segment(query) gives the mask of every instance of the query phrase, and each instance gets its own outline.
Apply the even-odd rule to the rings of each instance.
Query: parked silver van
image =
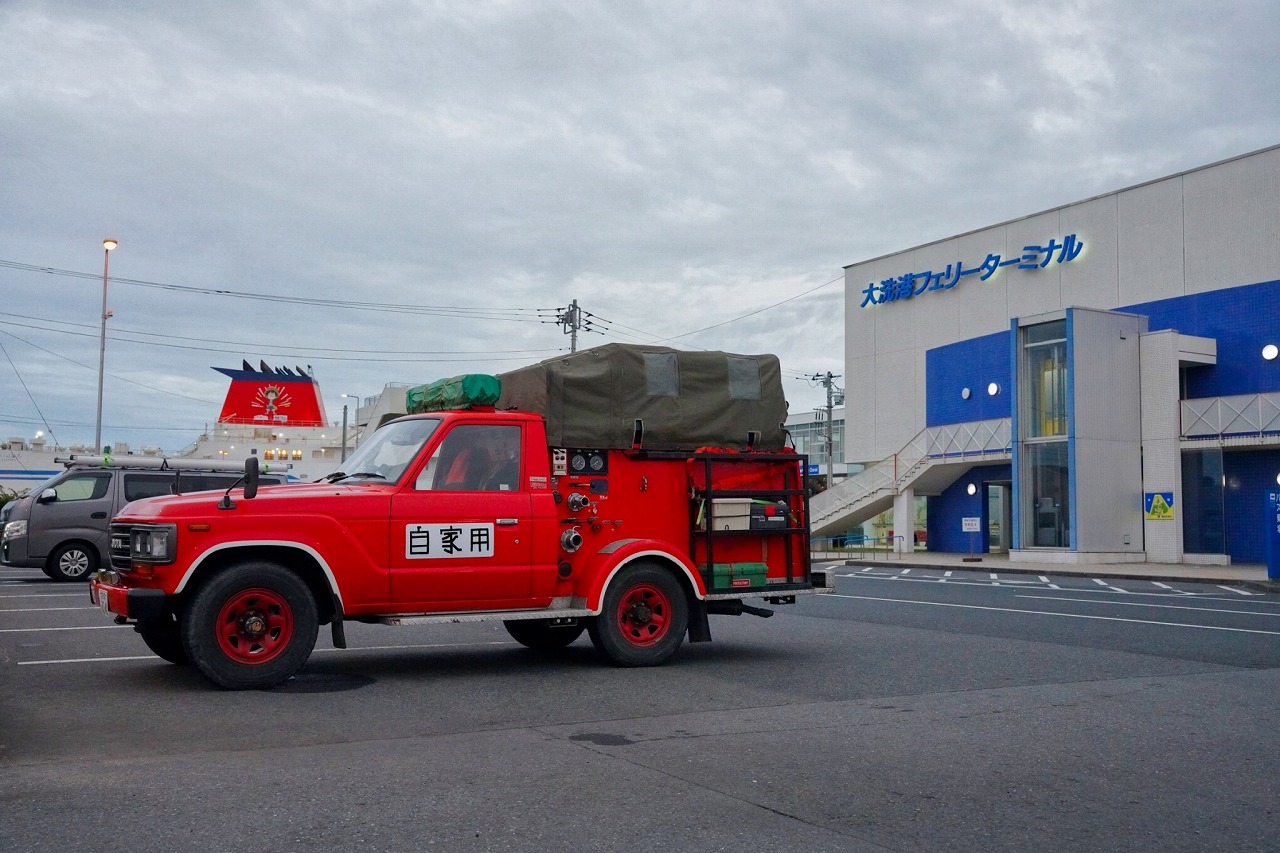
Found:
[[[244,463],[214,460],[175,460],[158,457],[131,457],[110,459],[74,457],[59,460],[68,469],[35,489],[32,493],[11,502],[0,543],[0,565],[39,568],[52,579],[66,581],[86,580],[108,560],[107,531],[111,519],[128,502],[148,497],[211,490],[227,490],[239,481],[244,472]],[[259,480],[262,485],[286,483],[285,475],[263,474]]]

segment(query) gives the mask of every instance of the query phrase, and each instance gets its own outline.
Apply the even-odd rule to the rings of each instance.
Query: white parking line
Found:
[[[10,609],[0,608],[0,614],[5,613],[21,613],[42,612],[65,611],[96,610],[99,609],[89,604],[77,607],[30,608]]]
[[[1195,607],[1181,605],[1118,601],[1113,599],[1078,599],[1053,596],[1019,595],[1015,597],[1030,599],[1084,603],[1118,606],[1126,606],[1184,610],[1241,615],[1273,617],[1280,617],[1280,612],[1273,612]]]
[[[1102,621],[1108,621],[1179,628],[1188,628],[1238,633],[1280,636],[1280,631],[1270,631],[1219,626],[1211,626],[1102,616],[1016,609],[952,603],[918,601],[862,596],[847,595],[831,593],[819,599],[838,598],[884,602],[913,605],[920,605],[990,611]]]
[[[1218,585],[1218,588],[1244,596],[1251,596],[1257,594],[1252,592],[1237,589],[1223,585]]]
[[[455,643],[413,644],[346,648],[348,649],[326,648],[313,649],[313,654],[323,653],[398,650],[444,648],[475,647],[514,645],[513,641],[491,641],[476,643]],[[17,662],[19,666],[30,666],[72,664],[144,660],[160,660],[154,655],[105,657],[50,660],[26,661]]]
[[[37,632],[62,631],[96,630],[129,627],[125,625],[105,624],[107,625],[71,627],[22,628],[0,629],[0,633],[14,633]]]

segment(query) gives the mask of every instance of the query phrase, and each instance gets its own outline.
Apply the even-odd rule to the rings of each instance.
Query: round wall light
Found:
[[[971,496],[976,494],[977,488],[974,483],[969,483],[966,489],[967,493]]]
[[[1270,361],[1275,360],[1280,353],[1280,349],[1274,344],[1267,344],[1262,351],[1262,357],[1266,360]]]
[[[1278,484],[1280,484],[1280,474],[1277,474],[1277,475],[1276,479]]]
[[[998,384],[993,382],[988,385],[987,390],[988,396],[996,396],[999,392],[1000,388]]]
[[[971,391],[968,387],[964,387],[961,392],[961,397],[965,400],[969,399],[971,395]]]

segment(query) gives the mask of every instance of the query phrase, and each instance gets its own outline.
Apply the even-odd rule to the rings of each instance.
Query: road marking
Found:
[[[0,595],[0,600],[5,599],[30,598],[44,598],[71,597],[88,599],[87,591],[78,593],[45,593],[14,595]]]
[[[514,641],[489,641],[477,643],[455,643],[413,644],[349,648],[345,649],[329,648],[315,648],[312,653],[372,651],[439,648],[492,646],[499,645],[515,645]],[[93,663],[123,661],[150,660],[157,661],[161,659],[154,655],[105,657],[53,660],[19,661],[18,666]]]
[[[1271,631],[1215,626],[1199,625],[1113,617],[1040,611],[938,602],[928,602],[865,596],[857,596],[832,593],[819,598],[840,598],[906,604],[910,604],[1013,613],[1043,616],[1052,616],[1101,621],[1107,621],[1180,628],[1190,628],[1240,633],[1280,636],[1280,631]]]
[[[1256,594],[1252,592],[1245,591],[1222,585],[1218,585],[1218,588],[1234,593],[1244,596],[1251,596]]]
[[[48,632],[49,631],[65,631],[96,630],[129,627],[125,625],[106,624],[108,625],[71,627],[22,628],[6,629],[0,629],[0,633]]]
[[[945,583],[949,586],[966,585],[991,588],[1002,586],[983,580],[960,580],[919,576],[911,578],[904,578],[897,576],[854,574],[837,574],[836,577],[850,579],[882,579],[898,581],[936,583]],[[1179,591],[1169,592],[1142,592],[1125,590],[1114,587],[1098,588],[1066,588],[1066,591],[1083,594],[1112,594],[1117,592],[1130,596],[1163,597],[1195,597],[1207,600],[1225,600],[1208,597],[1216,594]],[[1051,582],[1047,588],[1058,589],[1065,589]],[[1020,583],[1031,584],[1035,582],[1026,581]]]
[[[1280,617],[1280,612],[1268,612],[1197,607],[1180,605],[1117,601],[1113,599],[1078,599],[1053,596],[1018,595],[1019,598],[1122,606],[1147,607],[1152,608],[1185,610],[1243,615],[1273,617]]]
[[[13,609],[6,609],[0,608],[0,613],[20,613],[43,612],[66,611],[99,610],[98,608],[91,605],[84,605],[76,607],[29,608]]]

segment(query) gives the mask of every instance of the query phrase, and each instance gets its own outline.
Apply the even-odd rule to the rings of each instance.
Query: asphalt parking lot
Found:
[[[1005,582],[986,573],[844,567],[835,594],[780,608],[774,618],[714,617],[714,643],[689,646],[666,668],[628,670],[602,665],[585,637],[557,654],[535,654],[513,643],[498,624],[396,628],[349,625],[350,650],[332,650],[325,639],[299,677],[274,691],[219,691],[190,670],[152,658],[132,630],[114,625],[90,605],[85,587],[51,583],[38,573],[0,569],[0,849],[209,850],[251,845],[268,849],[631,850],[920,850],[1273,849],[1277,799],[1276,695],[1280,682],[1280,597],[1220,585],[1050,577],[1050,584]]]

